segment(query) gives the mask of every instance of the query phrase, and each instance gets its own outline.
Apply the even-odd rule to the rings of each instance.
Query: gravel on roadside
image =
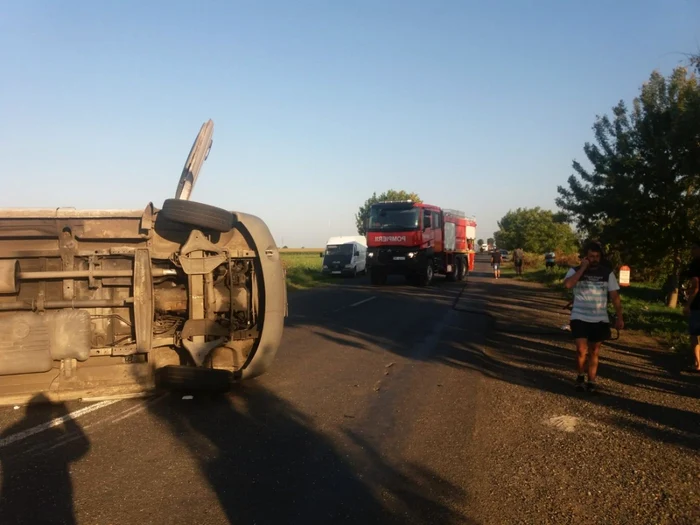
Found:
[[[569,334],[560,329],[569,319],[560,295],[538,284],[511,279],[496,280],[472,276],[460,303],[471,310],[482,309],[491,319],[477,366],[487,378],[478,388],[478,414],[472,437],[481,467],[471,489],[473,501],[477,501],[473,516],[479,523],[626,524],[700,524],[700,377],[680,374],[675,363],[679,358],[642,334],[623,331],[619,340],[607,343],[602,350],[599,372],[600,393],[596,395],[574,391],[574,350]],[[476,313],[463,313],[465,326]]]

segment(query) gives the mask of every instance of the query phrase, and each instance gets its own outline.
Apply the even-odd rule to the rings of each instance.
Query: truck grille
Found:
[[[408,248],[402,247],[392,247],[390,248],[378,248],[376,257],[379,263],[386,264],[390,264],[394,262],[394,256],[407,256],[407,252],[412,251]]]

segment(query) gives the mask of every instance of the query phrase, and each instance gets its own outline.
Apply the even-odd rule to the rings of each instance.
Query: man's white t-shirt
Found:
[[[609,292],[620,290],[619,284],[611,268],[600,265],[594,268],[589,268],[579,280],[573,289],[574,295],[573,308],[571,314],[571,319],[594,323],[599,322],[610,322],[607,310]],[[564,279],[571,277],[578,271],[579,267],[569,269]]]

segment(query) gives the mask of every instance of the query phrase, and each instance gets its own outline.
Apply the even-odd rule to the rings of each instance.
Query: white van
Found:
[[[337,237],[332,237],[328,240],[324,253],[321,254],[323,261],[322,273],[329,275],[348,275],[354,277],[362,273],[366,273],[366,258],[367,250],[366,241],[364,236],[341,236]]]

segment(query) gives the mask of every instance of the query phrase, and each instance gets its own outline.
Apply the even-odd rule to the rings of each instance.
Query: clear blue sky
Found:
[[[520,206],[553,208],[557,184],[565,184],[574,158],[581,159],[596,114],[604,114],[620,99],[631,100],[654,68],[666,74],[700,46],[700,0],[554,1],[280,1],[211,2],[137,1],[5,2],[0,15],[0,104],[1,206],[72,206],[84,208],[143,208],[151,200],[158,206],[174,194],[181,168],[199,126],[209,117],[215,121],[214,145],[192,199],[262,216],[280,245],[317,247],[331,235],[354,234],[354,213],[370,194],[392,188],[418,192],[425,201],[476,215],[479,236],[490,237],[503,213]]]

